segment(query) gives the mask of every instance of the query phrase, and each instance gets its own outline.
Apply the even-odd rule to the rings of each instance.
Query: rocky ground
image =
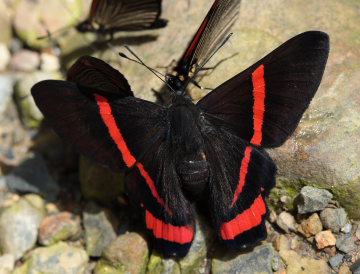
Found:
[[[139,66],[118,58],[116,51],[123,51],[121,44],[127,43],[150,65],[156,67],[166,66],[180,55],[211,4],[209,0],[163,0],[163,17],[169,19],[169,25],[166,29],[136,33],[119,33],[113,42],[113,49],[100,43],[90,44],[96,38],[91,35],[84,36],[71,30],[65,35],[43,40],[35,39],[47,30],[55,30],[76,22],[81,14],[85,14],[90,1],[37,0],[7,0],[0,2],[0,126],[0,273],[278,273],[360,273],[360,143],[360,92],[360,2],[356,0],[317,1],[303,0],[243,0],[240,17],[233,30],[234,35],[214,59],[213,63],[237,53],[200,82],[204,86],[215,86],[250,65],[279,44],[302,31],[316,29],[328,32],[331,39],[331,53],[322,84],[309,109],[294,135],[283,147],[270,151],[278,166],[277,186],[268,198],[271,212],[267,226],[269,236],[265,242],[251,250],[236,252],[228,249],[219,242],[207,220],[199,215],[196,237],[189,254],[181,260],[165,259],[153,252],[147,243],[141,221],[129,205],[123,193],[123,174],[115,174],[86,160],[65,144],[48,128],[30,95],[30,87],[42,79],[63,79],[64,71],[80,55],[93,54],[109,62],[126,75],[137,96],[151,100],[156,98],[151,89],[162,90],[161,82]],[[195,88],[192,93],[195,100],[204,95]]]

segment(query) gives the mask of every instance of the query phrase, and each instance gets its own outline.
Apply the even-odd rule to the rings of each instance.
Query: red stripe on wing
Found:
[[[91,6],[89,16],[90,19],[94,17],[97,10],[98,5],[100,1],[101,0],[93,0]]]
[[[145,211],[146,217],[145,215],[147,229],[152,230],[153,234],[155,238],[178,243],[181,244],[186,244],[192,242],[194,236],[194,232],[192,228],[187,226],[176,226],[169,224],[164,223],[162,220],[158,219],[151,214],[148,210]]]
[[[103,120],[109,131],[109,133],[111,137],[117,146],[120,151],[121,151],[123,159],[126,165],[129,167],[133,166],[136,162],[136,160],[129,150],[119,129],[116,123],[114,116],[113,116],[111,107],[107,99],[101,95],[95,94],[95,98],[99,107],[100,111],[100,114]]]
[[[184,58],[181,59],[185,59],[192,55],[199,41],[201,36],[204,31],[213,12],[219,1],[220,0],[216,0],[213,4],[207,15],[199,28],[193,40],[185,53]]]
[[[253,90],[254,101],[253,112],[254,134],[250,142],[255,145],[261,145],[262,137],[262,130],[264,118],[265,106],[265,88],[264,69],[264,65],[260,65],[252,74]]]
[[[115,143],[122,154],[123,159],[126,165],[129,167],[133,166],[135,163],[150,189],[152,194],[161,205],[166,209],[169,214],[171,214],[171,212],[166,205],[164,201],[160,196],[156,189],[154,182],[148,173],[144,168],[144,166],[140,163],[136,163],[136,160],[128,148],[119,128],[116,123],[114,116],[113,116],[111,107],[107,99],[101,95],[95,94],[95,98],[99,107],[101,116],[103,120],[109,131],[110,136]]]
[[[263,215],[266,214],[266,206],[264,200],[260,194],[255,200],[251,207],[236,216],[235,218],[228,222],[222,224],[220,230],[220,234],[223,240],[233,240],[236,236],[257,226],[261,224]]]
[[[252,147],[248,146],[245,151],[242,161],[239,174],[239,182],[233,198],[233,201],[230,207],[231,208],[232,208],[238,199],[239,196],[245,184],[246,178],[246,176],[248,172],[248,167],[252,150]]]
[[[153,196],[155,197],[158,202],[159,203],[164,207],[169,214],[172,214],[170,210],[168,208],[163,199],[161,198],[156,189],[154,181],[153,181],[148,173],[144,168],[144,167],[141,163],[137,163],[136,165],[138,168],[140,172],[140,173],[145,180],[151,191]]]

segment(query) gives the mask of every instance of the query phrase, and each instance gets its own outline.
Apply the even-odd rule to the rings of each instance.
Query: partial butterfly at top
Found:
[[[97,59],[90,57],[82,57],[70,71],[74,82],[49,80],[40,82],[33,86],[32,91],[36,104],[58,133],[73,144],[81,153],[93,160],[114,170],[120,170],[126,166],[131,169],[126,181],[126,186],[129,197],[142,210],[147,230],[154,241],[154,246],[166,256],[183,256],[187,254],[195,233],[195,226],[193,202],[205,202],[215,229],[220,237],[228,246],[239,249],[253,245],[266,238],[265,220],[268,214],[265,199],[274,185],[276,169],[275,164],[264,149],[277,147],[283,144],[294,131],[320,84],[329,52],[329,39],[327,34],[317,31],[310,31],[298,35],[283,44],[256,63],[219,86],[195,104],[186,96],[184,91],[174,90],[172,104],[168,107],[133,97],[128,81],[119,72]]]
[[[103,35],[110,34],[112,40],[114,32],[121,31],[137,31],[149,29],[155,29],[165,27],[168,21],[160,18],[162,0],[92,0],[89,14],[86,20],[76,25],[76,29],[80,32],[95,32]],[[39,37],[39,39],[44,38],[49,36],[45,36],[43,37]],[[59,30],[61,32],[67,28]]]
[[[200,26],[190,42],[187,48],[177,63],[173,70],[174,71],[173,75],[170,75],[167,82],[173,89],[182,90],[191,82],[200,87],[194,79],[200,71],[206,64],[219,47],[224,41],[239,14],[240,4],[241,0],[215,0]]]

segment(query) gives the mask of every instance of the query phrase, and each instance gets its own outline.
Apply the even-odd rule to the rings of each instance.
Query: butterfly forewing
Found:
[[[228,35],[231,27],[238,16],[240,5],[240,0],[215,0],[207,15],[200,26],[198,30],[189,44],[182,57],[179,61],[175,69],[178,73],[187,76],[194,64],[195,70],[203,66],[205,61],[212,55],[217,48],[224,40],[226,35]]]
[[[293,133],[316,91],[322,78],[329,51],[329,37],[323,32],[312,31],[301,34],[289,40],[249,68],[227,81],[199,101],[198,106],[205,112],[208,119],[218,126],[222,127],[243,139],[248,141],[255,145],[265,147],[277,147],[284,143],[289,136]]]
[[[166,25],[166,21],[159,18],[161,13],[161,0],[93,0],[90,10],[89,18],[88,19],[92,24],[96,24],[102,26],[102,30],[106,32],[117,31],[131,31],[163,27]]]

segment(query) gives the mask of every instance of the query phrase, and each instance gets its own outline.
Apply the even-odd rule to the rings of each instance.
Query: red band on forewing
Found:
[[[193,239],[194,235],[194,230],[186,226],[176,226],[169,224],[167,224],[153,216],[150,212],[146,210],[145,213],[145,217],[147,229],[152,230],[153,234],[155,238],[178,243],[183,244],[191,243]]]
[[[240,168],[239,177],[239,182],[233,198],[232,204],[231,204],[230,208],[232,208],[238,199],[239,196],[245,184],[246,178],[246,176],[248,172],[248,167],[252,150],[252,147],[248,146],[245,151]]]
[[[235,218],[228,222],[222,224],[220,230],[220,234],[223,240],[233,240],[236,236],[257,226],[261,224],[262,220],[262,216],[266,213],[266,206],[264,201],[261,195],[259,195],[249,209],[246,210],[236,216]]]
[[[136,160],[129,150],[120,131],[120,130],[117,125],[114,117],[112,113],[111,107],[107,99],[101,95],[95,94],[95,98],[99,107],[100,110],[100,114],[103,120],[109,131],[109,133],[111,137],[117,146],[120,151],[121,151],[123,159],[126,165],[129,167],[133,166],[135,164]]]
[[[254,134],[250,142],[255,145],[261,145],[262,137],[262,130],[264,118],[265,106],[265,88],[264,69],[264,65],[260,65],[252,74],[253,92],[254,101],[253,112],[253,122]]]
[[[145,180],[150,189],[152,194],[161,205],[167,210],[170,215],[172,213],[167,207],[164,201],[160,196],[156,189],[154,182],[148,173],[144,168],[144,166],[140,163],[136,163],[136,160],[129,150],[126,144],[118,126],[117,125],[114,117],[112,113],[111,107],[107,99],[101,95],[95,94],[96,101],[100,109],[100,114],[103,120],[109,131],[110,136],[116,144],[118,148],[121,152],[125,163],[129,167],[133,166],[135,163],[139,170],[141,175]]]
[[[90,19],[94,17],[96,13],[98,4],[99,4],[99,0],[93,0],[92,3],[90,10],[89,17]]]
[[[188,58],[191,54],[192,55],[199,41],[201,36],[205,29],[211,16],[213,13],[215,8],[218,4],[219,0],[216,0],[213,4],[211,8],[205,18],[198,30],[196,35],[188,49],[185,54],[184,58]]]
[[[144,167],[141,163],[137,163],[136,165],[138,168],[142,177],[144,178],[151,191],[152,194],[156,199],[166,210],[169,214],[173,214],[171,212],[166,205],[163,199],[161,198],[156,189],[154,181],[153,181],[148,173],[144,168]]]

